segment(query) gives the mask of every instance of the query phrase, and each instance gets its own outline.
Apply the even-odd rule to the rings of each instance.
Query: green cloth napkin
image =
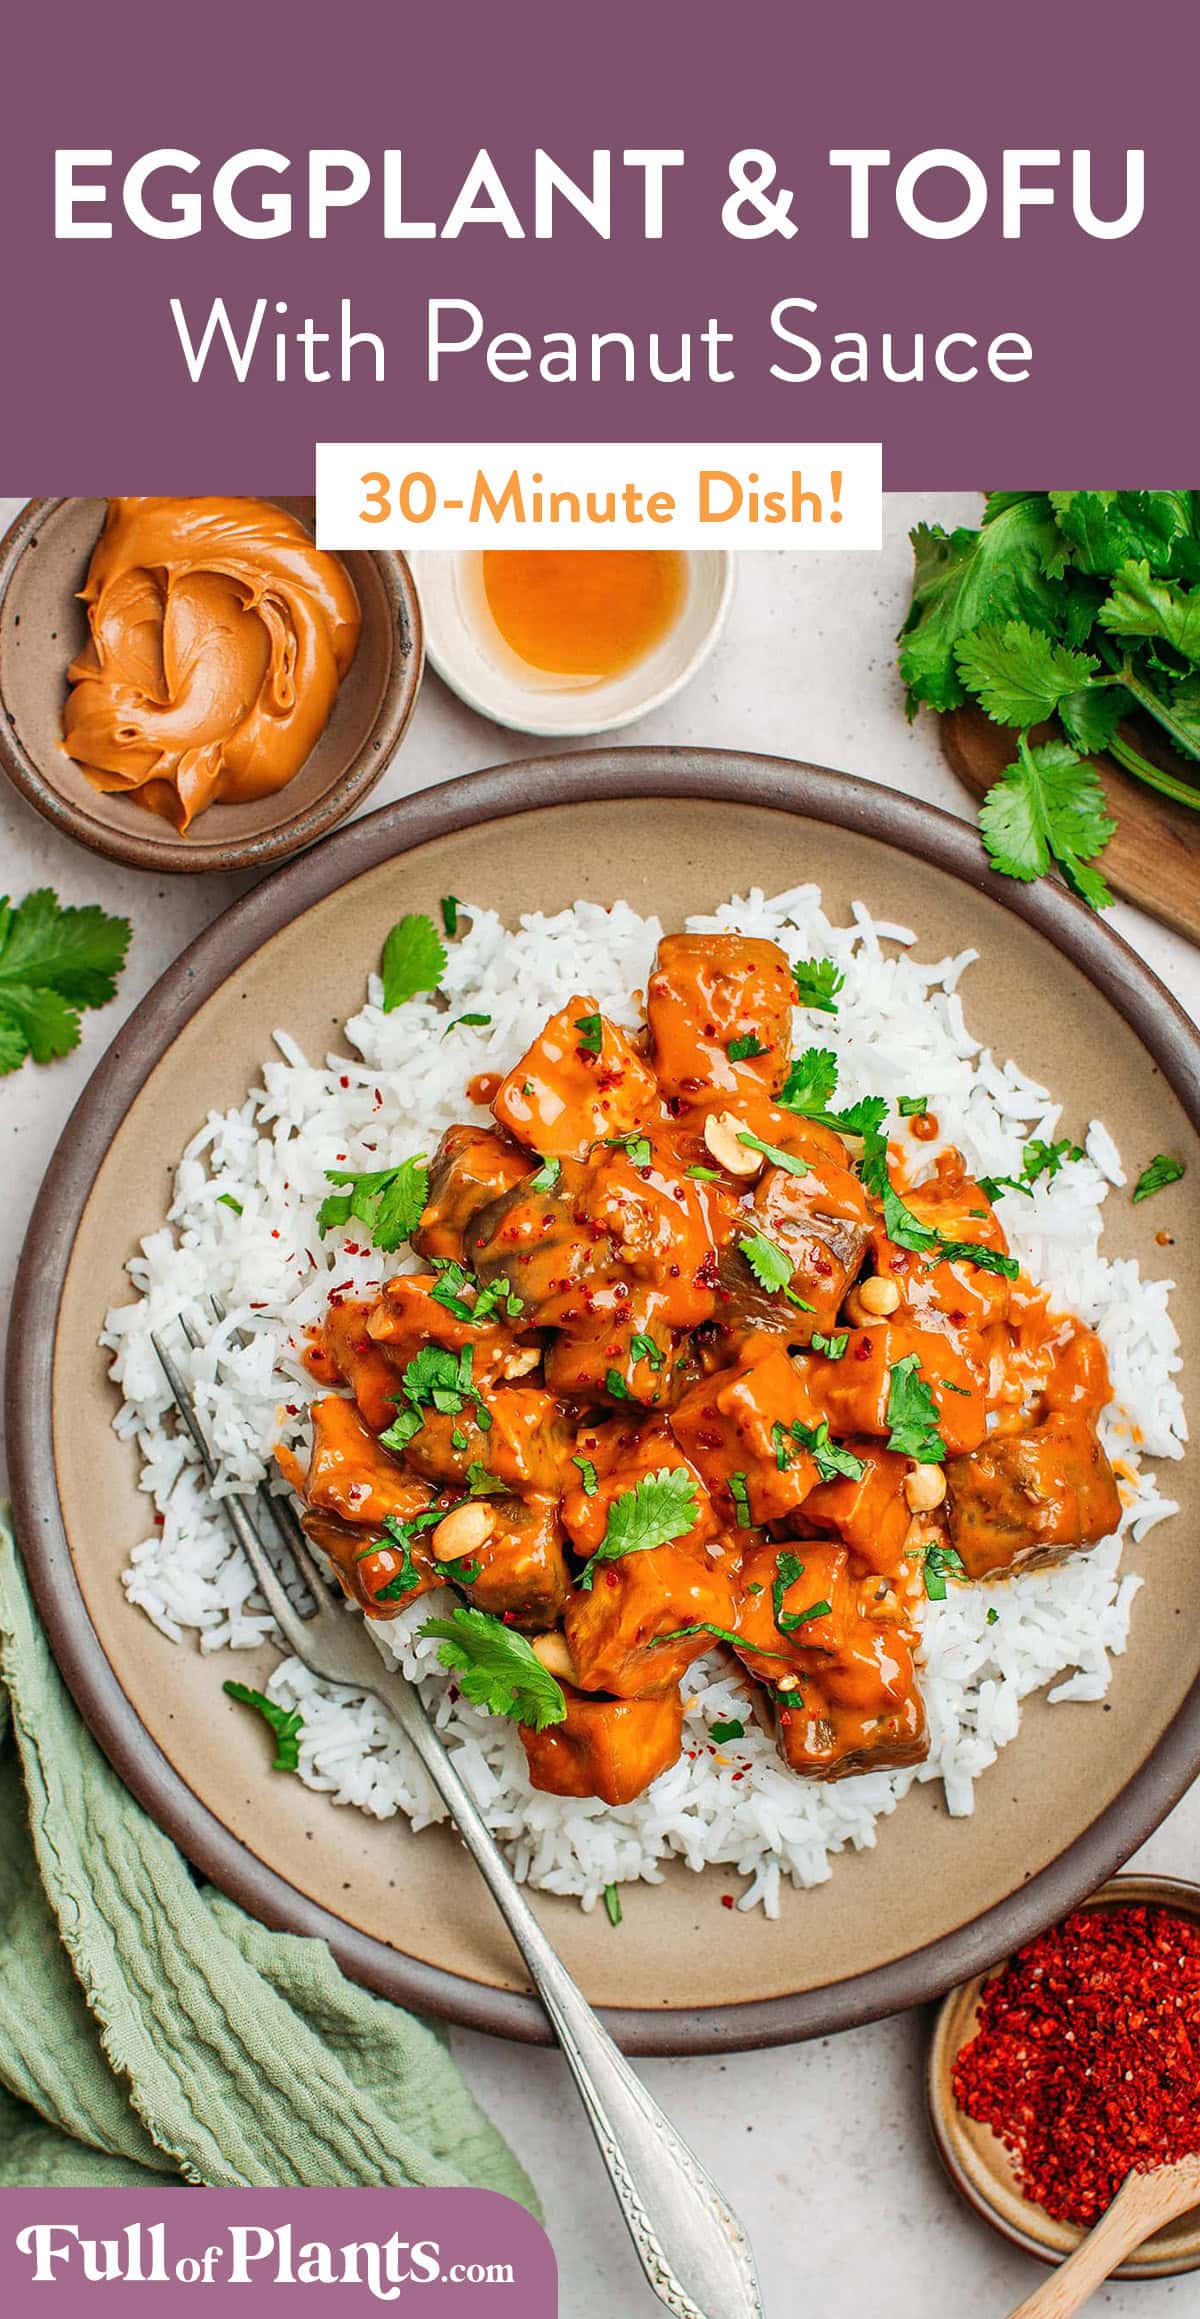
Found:
[[[211,1887],[197,1885],[183,1858],[124,1788],[83,1725],[58,1674],[32,1604],[4,1508],[0,1512],[0,2186],[160,2185],[171,2179],[216,2186],[373,2185],[477,2186],[497,2190],[539,2211],[526,2174],[470,2094],[434,2029],[345,1980],[324,1942],[268,1931]]]

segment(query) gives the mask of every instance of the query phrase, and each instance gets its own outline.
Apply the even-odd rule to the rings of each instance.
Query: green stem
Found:
[[[1200,812],[1200,787],[1172,776],[1154,765],[1117,735],[1107,745],[1107,754],[1127,771],[1162,794]]]
[[[1186,732],[1181,728],[1160,696],[1137,675],[1127,659],[1120,673],[1120,681],[1145,711],[1161,726],[1184,756],[1193,760],[1200,754]],[[1166,794],[1179,794],[1176,790],[1164,790]]]

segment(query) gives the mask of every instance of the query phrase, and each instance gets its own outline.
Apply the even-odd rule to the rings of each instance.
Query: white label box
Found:
[[[398,444],[322,443],[316,447],[317,540],[322,548],[476,549],[493,548],[784,548],[795,551],[879,550],[882,539],[882,447],[879,443],[468,444],[423,442]]]

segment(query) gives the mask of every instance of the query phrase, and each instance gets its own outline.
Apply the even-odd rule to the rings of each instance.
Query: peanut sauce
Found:
[[[686,1671],[714,1646],[732,1653],[794,1773],[823,1780],[922,1761],[929,1748],[917,1661],[921,1593],[1054,1560],[1111,1535],[1121,1519],[1117,1483],[1096,1429],[1111,1389],[1100,1340],[1017,1270],[994,1207],[955,1149],[942,1149],[924,1180],[906,1184],[895,1145],[889,1163],[905,1226],[854,1171],[861,1141],[788,1106],[795,982],[775,943],[724,933],[664,937],[646,993],[646,1029],[630,1036],[580,992],[548,1020],[512,1071],[472,1077],[468,1095],[490,1105],[494,1124],[452,1125],[440,1141],[412,1245],[424,1268],[395,1275],[372,1298],[331,1298],[321,1337],[323,1369],[350,1389],[317,1401],[308,1472],[285,1450],[279,1462],[306,1501],[305,1524],[367,1616],[388,1618],[450,1578],[463,1599],[527,1634],[562,1690],[562,1720],[521,1734],[534,1787],[625,1803],[679,1756]],[[680,1517],[628,1552],[604,1553],[640,1490],[678,1492]],[[438,1553],[443,1511],[473,1506],[481,1542],[467,1565]],[[897,1413],[898,1377],[918,1398],[906,1424]]]
[[[88,610],[89,641],[68,671],[71,687],[64,714],[64,747],[98,791],[125,794],[183,831],[215,801],[246,802],[280,790],[298,773],[325,727],[357,646],[361,621],[356,591],[341,561],[317,548],[297,519],[269,502],[246,498],[133,498],[112,498],[81,597]]]

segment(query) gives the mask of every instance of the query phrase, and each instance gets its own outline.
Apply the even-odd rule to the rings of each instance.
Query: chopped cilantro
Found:
[[[507,1484],[494,1474],[479,1461],[471,1461],[468,1467],[467,1478],[468,1489],[473,1497],[509,1494]]]
[[[946,1574],[966,1579],[965,1567],[960,1556],[954,1548],[934,1542],[925,1547],[923,1562],[923,1581],[927,1598],[936,1601],[946,1600]]]
[[[618,1886],[614,1883],[608,1883],[604,1889],[604,1904],[609,1923],[615,1929],[622,1923],[622,1910]]]
[[[899,1098],[897,1108],[901,1117],[913,1117],[926,1115],[928,1110],[928,1097],[924,1095]]]
[[[442,1035],[444,1041],[453,1030],[459,1027],[481,1028],[490,1026],[493,1018],[490,1014],[468,1012],[455,1017],[450,1021]]]
[[[424,1155],[418,1155],[388,1169],[359,1173],[342,1170],[326,1170],[327,1181],[342,1188],[327,1196],[318,1210],[317,1225],[322,1238],[331,1229],[344,1227],[351,1219],[363,1225],[376,1247],[389,1254],[414,1232],[428,1197],[429,1177]]]
[[[741,1528],[753,1527],[753,1517],[751,1512],[747,1477],[744,1472],[738,1471],[730,1474],[728,1478],[729,1491],[734,1507],[737,1526]]]
[[[575,1019],[573,1027],[580,1033],[579,1045],[585,1052],[595,1055],[601,1052],[603,1041],[603,1031],[602,1018],[598,1012]]]
[[[525,1636],[480,1610],[459,1606],[447,1617],[430,1619],[420,1630],[421,1637],[440,1640],[439,1661],[454,1672],[461,1692],[469,1701],[491,1713],[514,1719],[539,1731],[566,1720],[566,1700],[560,1684],[542,1665]]]
[[[1018,1261],[1009,1255],[972,1242],[944,1241],[928,1260],[931,1268],[935,1268],[943,1263],[968,1262],[980,1271],[1001,1276],[1010,1280],[1018,1279],[1020,1268]]]
[[[230,1194],[226,1192],[218,1194],[218,1203],[226,1207],[239,1217],[244,1213],[243,1204]]]
[[[605,1388],[612,1399],[628,1401],[633,1397],[619,1372],[613,1366],[606,1370]]]
[[[1164,1188],[1180,1180],[1185,1172],[1184,1163],[1165,1154],[1157,1154],[1148,1165],[1139,1177],[1132,1194],[1133,1203],[1137,1204]]]
[[[999,1620],[999,1613],[995,1606],[989,1606],[986,1613],[986,1622],[989,1626],[997,1624]]]
[[[740,1719],[735,1717],[716,1722],[709,1726],[709,1735],[712,1741],[718,1744],[743,1737],[745,1733],[745,1726]]]
[[[830,1613],[831,1607],[828,1601],[822,1600],[800,1611],[788,1612],[783,1608],[784,1598],[788,1590],[804,1575],[805,1565],[792,1553],[784,1551],[777,1556],[776,1576],[771,1589],[774,1620],[777,1630],[782,1634],[787,1634],[806,1623]]]
[[[528,1190],[536,1192],[550,1191],[557,1184],[561,1175],[561,1161],[557,1156],[541,1157],[538,1170],[528,1181]]]
[[[861,1173],[863,1185],[881,1202],[885,1233],[894,1244],[915,1252],[927,1253],[940,1245],[940,1237],[937,1232],[922,1224],[899,1195],[891,1181],[888,1165],[888,1141],[886,1135],[876,1130],[866,1134]]]
[[[735,1038],[727,1043],[726,1051],[731,1062],[761,1057],[769,1051],[767,1046],[760,1042],[754,1034],[747,1034]]]
[[[656,1374],[664,1366],[666,1355],[651,1336],[638,1332],[633,1335],[630,1341],[630,1350],[636,1362],[645,1360]]]
[[[447,965],[447,953],[430,918],[421,912],[404,916],[390,931],[385,941],[382,957],[383,1011],[390,1012],[420,993],[435,991],[439,986]]]
[[[272,1768],[279,1771],[296,1772],[299,1764],[298,1736],[303,1726],[303,1717],[297,1708],[289,1710],[260,1691],[232,1680],[225,1680],[223,1687],[225,1693],[237,1702],[253,1708],[269,1726],[276,1740]]]
[[[845,977],[830,958],[804,960],[792,968],[799,1005],[833,1015],[837,1013],[836,998],[844,986]]]
[[[440,907],[444,931],[447,937],[455,937],[458,926],[458,912],[461,905],[458,897],[449,895],[441,898]]]
[[[784,1086],[776,1100],[780,1106],[816,1118],[824,1117],[837,1085],[838,1073],[837,1057],[832,1050],[809,1047],[790,1066]]]
[[[712,1182],[720,1180],[720,1171],[698,1164],[693,1164],[687,1168],[686,1173],[689,1178],[704,1182]]]
[[[584,1494],[589,1497],[593,1497],[597,1494],[598,1480],[596,1468],[593,1462],[585,1456],[576,1454],[571,1460],[579,1469],[581,1477],[581,1484]]]
[[[941,1463],[946,1457],[945,1445],[938,1430],[938,1408],[930,1387],[920,1373],[920,1356],[913,1352],[891,1365],[886,1417],[889,1430],[889,1448],[920,1463]]]
[[[761,1140],[750,1131],[741,1131],[737,1139],[740,1144],[757,1152],[775,1166],[786,1172],[798,1175],[804,1175],[810,1172],[807,1162],[798,1156]]]
[[[630,1489],[617,1496],[609,1507],[604,1537],[580,1575],[579,1586],[590,1592],[596,1565],[663,1545],[691,1531],[699,1517],[694,1478],[689,1468],[665,1467],[644,1476]]]
[[[814,1331],[811,1340],[812,1349],[835,1361],[842,1359],[849,1343],[849,1331],[840,1331],[828,1336]]]

